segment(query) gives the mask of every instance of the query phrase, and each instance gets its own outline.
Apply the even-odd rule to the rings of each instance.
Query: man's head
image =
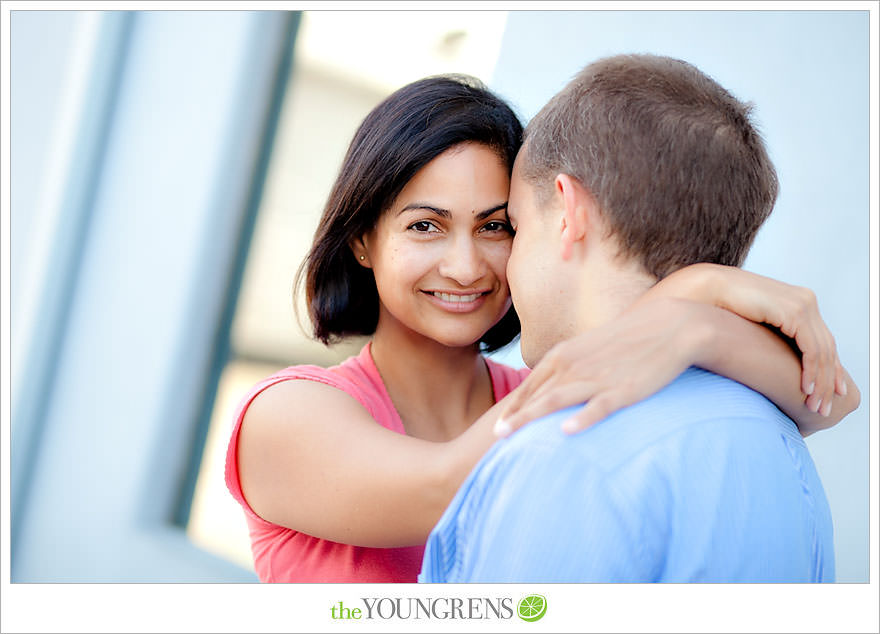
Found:
[[[599,275],[608,281],[635,282],[641,291],[678,268],[701,261],[740,266],[759,228],[773,208],[778,188],[775,171],[757,131],[750,121],[750,106],[742,103],[706,75],[684,61],[652,55],[623,55],[602,59],[586,67],[531,120],[525,132],[525,144],[516,161],[510,198],[511,216],[518,231],[508,272],[514,302],[523,324],[523,353],[527,363],[534,363],[550,346],[584,328],[583,303],[608,301],[607,288],[597,297]],[[621,288],[626,304],[634,300],[631,289]],[[617,310],[626,308],[617,297]]]

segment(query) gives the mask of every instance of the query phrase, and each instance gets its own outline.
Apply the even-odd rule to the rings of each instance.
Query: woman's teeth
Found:
[[[482,295],[478,293],[466,295],[457,295],[439,292],[433,292],[434,296],[439,298],[444,301],[451,302],[460,302],[458,303],[473,302]]]

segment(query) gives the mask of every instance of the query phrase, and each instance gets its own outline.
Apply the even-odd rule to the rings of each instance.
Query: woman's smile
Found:
[[[433,304],[446,311],[456,313],[466,313],[478,310],[485,302],[487,297],[491,291],[489,290],[484,291],[479,290],[477,291],[422,291],[429,299]]]

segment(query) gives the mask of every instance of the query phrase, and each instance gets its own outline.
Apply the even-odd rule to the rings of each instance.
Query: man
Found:
[[[765,398],[732,380],[692,367],[657,394],[572,437],[558,430],[574,407],[540,419],[495,446],[472,473],[428,539],[420,581],[478,582],[831,581],[834,577],[831,516],[821,483],[797,427]],[[760,138],[749,122],[749,109],[709,78],[685,62],[656,56],[617,56],[590,64],[530,122],[512,177],[509,212],[517,233],[508,267],[510,290],[521,318],[523,358],[531,366],[559,341],[614,320],[660,278],[695,261],[739,266],[776,199],[777,177]]]

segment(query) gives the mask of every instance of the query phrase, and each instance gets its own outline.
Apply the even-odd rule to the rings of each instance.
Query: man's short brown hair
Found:
[[[542,198],[552,189],[555,176],[562,172],[576,178],[591,191],[624,257],[636,258],[651,275],[661,278],[681,267],[698,261],[740,266],[761,224],[772,210],[778,191],[777,177],[762,140],[750,119],[751,106],[740,102],[704,73],[684,61],[653,55],[623,55],[602,59],[586,67],[530,121],[526,129],[523,174]]]

